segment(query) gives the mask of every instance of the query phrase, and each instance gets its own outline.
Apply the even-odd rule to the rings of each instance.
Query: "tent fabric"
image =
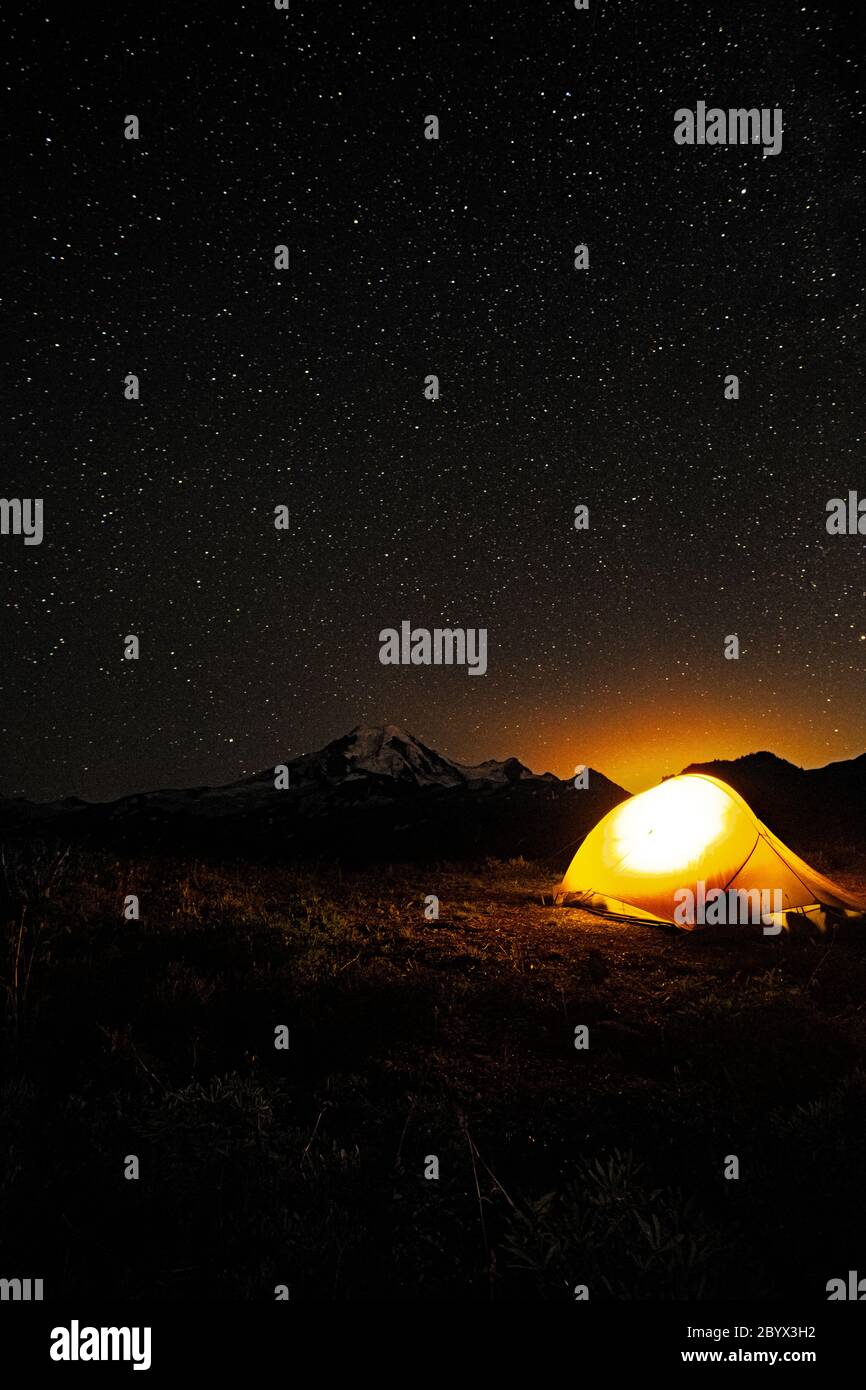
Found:
[[[754,814],[742,797],[723,781],[705,774],[675,776],[615,807],[589,833],[577,851],[557,891],[556,902],[585,908],[612,918],[689,926],[676,911],[684,889],[698,896],[713,889],[767,892],[766,903],[783,909],[760,918],[764,923],[790,927],[792,913],[825,926],[828,915],[858,916],[866,912],[866,903],[823,876],[785,846]]]

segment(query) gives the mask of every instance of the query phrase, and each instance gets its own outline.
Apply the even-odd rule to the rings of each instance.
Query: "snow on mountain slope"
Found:
[[[389,724],[382,726],[359,726],[315,752],[303,755],[288,762],[290,786],[295,788],[336,787],[347,783],[385,779],[389,782],[418,788],[468,786],[482,784],[503,785],[526,779],[557,781],[551,773],[534,774],[514,757],[501,761],[490,759],[476,765],[463,765],[443,756],[397,725]],[[273,786],[273,771],[269,769],[241,782],[206,794],[247,793]]]

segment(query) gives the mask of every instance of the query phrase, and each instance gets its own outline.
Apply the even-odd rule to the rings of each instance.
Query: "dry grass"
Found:
[[[78,861],[45,895],[30,889],[26,910],[38,923],[26,997],[3,1017],[17,1044],[7,1051],[0,1119],[6,1139],[0,1178],[0,1213],[8,1258],[78,1292],[268,1298],[279,1281],[313,1298],[566,1298],[575,1282],[591,1282],[599,1297],[814,1296],[839,1269],[855,1268],[864,1230],[855,1218],[866,1142],[862,1121],[866,1051],[866,945],[858,932],[821,937],[726,937],[613,924],[550,904],[554,878],[525,861],[349,874],[152,861],[132,863],[97,857]],[[5,938],[12,950],[22,905],[12,893],[5,906]],[[129,892],[140,897],[141,921],[124,921],[121,903]],[[721,1170],[729,1152],[741,1159],[741,1180],[725,1183]],[[123,1157],[141,1157],[140,1182],[122,1180]],[[292,1031],[288,1053],[272,1047],[278,1023]],[[589,1051],[574,1050],[574,1028],[589,1026]],[[424,920],[427,894],[440,898],[439,921]],[[423,1177],[429,1155],[439,1158],[439,1180]]]

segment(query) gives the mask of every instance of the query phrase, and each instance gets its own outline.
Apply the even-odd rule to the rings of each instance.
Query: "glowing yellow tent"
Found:
[[[702,774],[688,774],[671,778],[615,807],[593,828],[576,853],[557,892],[556,902],[577,906],[620,920],[643,920],[691,928],[699,924],[761,922],[769,933],[791,925],[790,914],[807,917],[823,928],[828,917],[858,916],[866,911],[866,904],[807,865],[761,823],[740,795],[719,779]]]

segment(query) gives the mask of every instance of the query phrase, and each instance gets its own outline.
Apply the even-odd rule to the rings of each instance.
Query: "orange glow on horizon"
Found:
[[[808,713],[803,710],[802,692],[794,689],[763,710],[753,690],[748,709],[718,697],[713,700],[696,696],[690,707],[681,700],[647,704],[643,711],[603,702],[567,720],[534,710],[515,720],[492,719],[488,729],[476,731],[468,742],[464,736],[444,740],[440,746],[450,747],[450,755],[471,763],[482,758],[515,756],[537,773],[549,771],[566,780],[573,777],[578,764],[588,765],[633,794],[646,790],[690,765],[738,758],[764,749],[800,767],[810,768],[856,757],[866,751],[866,707],[844,714],[840,708],[826,705]]]

